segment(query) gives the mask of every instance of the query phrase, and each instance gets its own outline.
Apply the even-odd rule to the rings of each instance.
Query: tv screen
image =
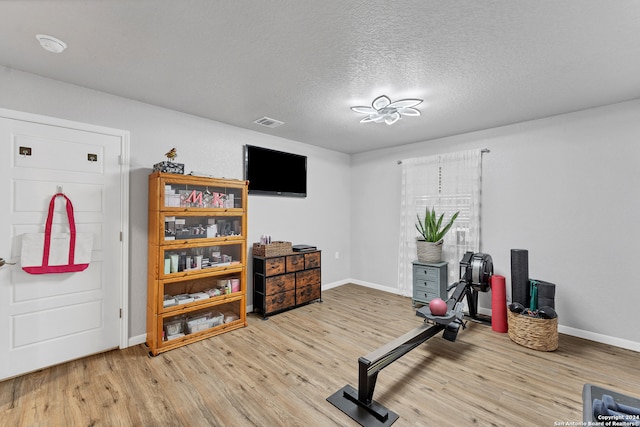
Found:
[[[249,194],[255,194],[297,197],[306,197],[307,178],[306,161],[306,156],[298,155],[250,145],[245,145],[245,179],[249,181]]]

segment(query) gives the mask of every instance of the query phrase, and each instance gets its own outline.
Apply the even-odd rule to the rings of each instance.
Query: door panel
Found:
[[[100,143],[104,143],[108,139],[101,135],[92,135],[92,139],[97,143],[89,143],[82,139],[75,139],[68,134],[67,129],[53,129],[49,127],[46,134],[31,135],[31,130],[26,130],[29,134],[22,133],[21,129],[12,135],[15,168],[34,169],[39,171],[46,170],[56,170],[66,173],[75,172],[102,175],[104,171],[104,150]],[[88,161],[88,155],[95,155],[95,160]],[[29,154],[24,154],[29,150]]]
[[[3,184],[5,203],[0,204],[0,256],[18,264],[0,269],[0,360],[0,380],[116,347],[121,343],[120,307],[123,285],[122,257],[124,244],[121,240],[123,225],[123,173],[120,159],[123,154],[122,134],[91,131],[88,125],[69,126],[69,121],[59,126],[51,118],[46,124],[12,118],[0,117],[0,146],[12,148],[10,154],[0,157],[0,180]],[[73,203],[77,231],[94,233],[94,243],[90,265],[85,271],[74,273],[30,275],[20,268],[21,235],[30,232],[43,232],[50,198],[61,190]],[[53,231],[68,231],[66,212],[62,198],[56,200]]]
[[[40,300],[46,300],[56,296],[67,297],[71,294],[76,294],[82,292],[87,292],[101,289],[102,266],[102,262],[92,259],[88,268],[80,274],[74,275],[69,274],[64,280],[58,279],[52,275],[47,275],[40,279],[36,276],[28,274],[21,270],[15,270],[12,277],[14,288],[12,303],[33,302]]]
[[[84,303],[67,305],[47,310],[42,310],[22,315],[13,316],[12,334],[14,341],[12,347],[17,348],[34,344],[41,344],[46,341],[93,330],[101,327],[103,314],[101,301],[90,301]],[[55,327],[42,327],[50,323]],[[84,319],[80,324],[76,319]]]
[[[18,178],[13,181],[13,194],[15,195],[14,206],[14,212],[19,213],[27,213],[42,214],[45,221],[50,199],[52,195],[52,180],[46,180],[38,181],[30,180],[26,180]],[[54,180],[53,192],[55,192],[59,186],[66,195],[77,194],[82,196],[72,201],[76,218],[77,220],[79,216],[100,214],[104,208],[102,204],[105,197],[103,193],[103,184],[95,184],[71,182],[68,179],[63,181],[59,180]],[[56,213],[54,217],[55,223],[64,223],[66,226],[66,211],[62,204],[56,203]],[[33,174],[41,174],[41,172],[34,171]]]

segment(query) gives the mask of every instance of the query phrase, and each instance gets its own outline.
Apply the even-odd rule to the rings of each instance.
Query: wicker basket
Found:
[[[533,317],[517,314],[507,310],[508,318],[508,334],[511,340],[518,344],[531,349],[542,351],[555,351],[558,347],[558,317],[551,319],[533,318]]]
[[[269,244],[265,245],[257,243],[254,243],[253,248],[253,255],[256,256],[268,257],[286,255],[292,253],[292,242],[274,241]]]
[[[443,241],[435,242],[437,243],[427,242],[423,240],[417,240],[416,243],[417,255],[418,261],[423,262],[438,262],[442,261],[442,245]]]

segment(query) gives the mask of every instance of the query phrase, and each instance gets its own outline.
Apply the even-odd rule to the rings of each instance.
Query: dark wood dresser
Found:
[[[269,315],[291,309],[316,300],[321,300],[321,251],[294,252],[286,255],[267,257],[253,256],[253,276],[254,280],[253,303],[254,312],[260,312],[265,318]]]

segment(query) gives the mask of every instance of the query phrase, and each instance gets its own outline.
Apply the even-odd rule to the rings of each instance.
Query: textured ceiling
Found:
[[[0,65],[285,138],[348,153],[355,153],[473,131],[624,101],[640,97],[640,0],[502,0],[490,1],[372,0],[245,0],[225,1],[203,0],[1,0],[0,5]],[[358,122],[363,117],[348,109],[353,105],[367,105],[382,93],[394,100],[407,97],[422,98],[422,117],[407,117],[392,125]],[[41,32],[64,40],[70,48],[58,56],[41,50],[35,38]],[[286,123],[271,130],[252,122],[264,115]]]

